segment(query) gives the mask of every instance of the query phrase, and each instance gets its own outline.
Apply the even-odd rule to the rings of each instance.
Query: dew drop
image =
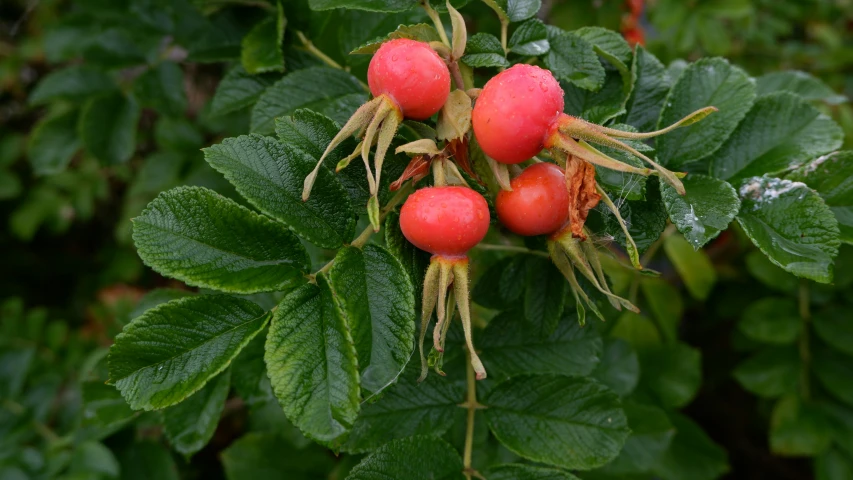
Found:
[[[391,60],[393,61],[397,61],[398,57],[397,55],[392,55],[392,56]]]

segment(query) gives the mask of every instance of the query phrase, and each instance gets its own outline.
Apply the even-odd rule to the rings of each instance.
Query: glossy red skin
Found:
[[[371,93],[375,96],[385,94],[392,98],[401,109],[404,117],[417,120],[424,120],[438,112],[445,103],[450,91],[450,73],[445,63],[438,54],[425,43],[407,39],[395,39],[384,43],[374,55],[369,65],[367,77]]]
[[[517,64],[495,76],[486,83],[477,99],[472,115],[473,127],[478,143],[487,155],[500,163],[511,164],[519,163],[529,159],[541,151],[549,128],[563,112],[564,105],[563,90],[550,72],[535,66],[524,64]]]
[[[447,187],[429,187],[418,190],[409,196],[401,209],[400,218],[400,227],[405,237],[418,248],[438,256],[452,258],[461,257],[483,239],[489,228],[490,217],[487,203],[481,195],[467,187],[451,186]]]
[[[495,204],[499,219],[508,229],[520,235],[529,236],[550,234],[559,230],[568,221],[569,198],[563,170],[554,164],[542,162],[528,167],[517,177],[511,181],[512,191],[501,190],[497,196]]]

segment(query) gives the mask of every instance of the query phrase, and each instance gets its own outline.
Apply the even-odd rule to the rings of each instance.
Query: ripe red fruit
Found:
[[[566,223],[569,213],[569,194],[566,187],[565,176],[561,168],[553,164],[543,162],[528,167],[517,177],[511,181],[512,191],[501,190],[496,197],[496,208],[499,219],[508,229],[520,235],[528,236],[550,234],[556,232]]]
[[[422,188],[410,195],[401,209],[400,218],[400,227],[405,237],[418,248],[442,257],[461,257],[483,239],[488,230],[490,219],[488,205],[482,196],[469,188],[456,186]]]
[[[392,98],[401,109],[404,117],[423,121],[438,112],[445,103],[450,91],[450,74],[447,66],[440,56],[425,43],[407,39],[395,39],[384,43],[374,55],[369,65],[367,77],[371,93],[377,97],[384,94]]]
[[[479,96],[474,107],[472,119],[474,132],[481,147],[488,156],[501,163],[512,164],[523,162],[540,152],[549,133],[549,129],[563,112],[564,104],[562,89],[557,81],[549,71],[535,66],[524,64],[518,64],[495,76],[486,83]]]

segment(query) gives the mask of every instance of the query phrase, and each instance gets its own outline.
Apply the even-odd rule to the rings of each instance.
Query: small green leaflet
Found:
[[[512,378],[497,385],[487,396],[485,414],[489,427],[501,443],[515,453],[531,460],[570,469],[589,470],[606,464],[618,455],[630,432],[625,414],[616,395],[601,384],[585,378],[554,375],[531,376],[524,375]]]
[[[184,76],[181,68],[176,62],[165,61],[143,73],[133,83],[134,94],[142,106],[149,107],[172,116],[179,117],[183,116],[187,106],[187,100],[184,88]]]
[[[784,346],[780,347],[766,347],[737,366],[732,374],[745,389],[759,396],[771,398],[780,396],[787,393],[795,392],[802,367],[798,351],[794,346]]]
[[[179,279],[191,285],[231,292],[248,293],[286,289],[302,281],[302,275],[308,268],[308,256],[298,238],[283,225],[257,214],[210,190],[199,187],[179,187],[160,194],[133,222],[133,238],[139,254],[145,264],[164,275]]]
[[[676,412],[669,412],[668,415],[676,431],[675,435],[668,450],[654,468],[654,472],[664,480],[713,480],[718,478],[729,470],[726,451],[712,441],[699,426],[687,417]]]
[[[803,182],[816,191],[824,200],[837,219],[841,236],[841,240],[847,243],[853,243],[853,152],[844,151],[833,153],[819,157],[805,164],[785,177],[790,180],[797,182]]]
[[[118,336],[108,355],[110,382],[118,388],[132,408],[150,410],[170,406],[182,401],[200,389],[212,378],[225,369],[244,346],[266,325],[269,315],[263,309],[248,301],[225,295],[205,295],[175,300],[158,306],[132,321]]]
[[[801,166],[804,162],[839,148],[842,144],[844,134],[840,127],[828,116],[794,94],[779,92],[760,97],[728,139],[712,157],[711,173],[718,178],[736,180],[748,177],[783,172]]]
[[[585,90],[596,91],[600,89],[604,83],[605,77],[605,71],[591,44],[579,36],[552,26],[546,26],[550,50],[543,60],[545,65],[554,75],[558,80],[567,81]]]
[[[832,280],[833,260],[837,253],[840,242],[838,224],[833,214],[821,198],[803,183],[767,177],[752,177],[742,182],[739,191],[742,201],[742,207],[737,219],[749,237],[773,263],[791,273],[823,283],[828,283]]]
[[[512,52],[520,55],[531,56],[540,56],[546,54],[550,49],[550,45],[548,41],[548,30],[543,22],[535,18],[526,21],[516,27],[508,42],[508,49]]]
[[[236,187],[237,191],[263,212],[287,224],[295,233],[316,245],[325,248],[336,248],[351,240],[355,225],[355,217],[344,189],[335,176],[327,169],[321,168],[310,198],[304,203],[301,198],[304,179],[313,169],[316,162],[304,153],[272,138],[254,134],[225,139],[222,143],[204,149],[205,158],[212,167],[223,174]]]
[[[485,473],[486,478],[490,480],[580,480],[567,471],[551,468],[522,464],[506,464],[489,468]]]
[[[461,458],[454,448],[444,440],[433,437],[416,436],[409,438],[391,441],[373,452],[352,469],[346,479],[351,480],[378,480],[395,479],[418,480],[461,480],[463,467]]]
[[[380,246],[368,244],[362,249],[347,247],[339,251],[329,275],[332,288],[345,313],[358,356],[361,384],[367,391],[378,393],[395,381],[411,357],[414,347],[416,314],[415,309],[414,288],[401,263],[389,252]]]
[[[632,93],[626,104],[627,115],[624,121],[642,131],[651,131],[655,129],[662,108],[672,82],[663,64],[652,54],[638,44],[634,57],[632,67],[636,79]]]
[[[739,330],[750,339],[760,342],[779,345],[793,344],[799,336],[803,322],[799,317],[796,303],[793,299],[782,297],[766,297],[752,303],[744,310],[738,325]],[[816,327],[818,322],[816,315],[815,322]]]
[[[48,175],[58,173],[65,169],[75,154],[80,150],[81,144],[77,129],[78,112],[73,110],[62,114],[44,118],[34,127],[28,141],[28,155],[34,172],[38,175]]]
[[[126,96],[120,93],[116,93],[91,99],[82,109],[79,126],[80,136],[87,151],[105,165],[110,165],[126,162],[131,158],[136,148],[136,136],[141,110],[136,100],[131,96]]]
[[[348,433],[356,419],[359,409],[359,373],[355,347],[344,315],[325,275],[316,276],[317,284],[306,284],[287,295],[280,303],[273,317],[267,338],[265,360],[273,390],[288,418],[308,437],[325,444],[332,445]]]
[[[29,101],[31,105],[45,104],[59,99],[77,102],[84,101],[91,97],[107,93],[116,88],[115,83],[103,70],[85,65],[76,65],[63,69],[53,71],[42,79],[30,94]]]
[[[316,446],[300,449],[289,443],[281,436],[273,433],[260,433],[252,432],[241,437],[220,453],[227,480],[278,480],[282,479],[293,480],[314,480],[328,477],[330,464],[327,452]]]
[[[225,403],[231,383],[231,371],[230,368],[212,380],[199,391],[180,403],[164,410],[164,431],[172,446],[179,452],[188,457],[202,449],[211,439],[219,422]]]
[[[244,68],[248,73],[253,74],[268,72],[283,72],[285,68],[281,46],[287,21],[284,16],[281,2],[277,0],[276,5],[277,13],[275,17],[267,17],[256,25],[243,39],[241,45],[241,61]]]
[[[757,92],[760,96],[780,91],[790,92],[796,94],[809,101],[821,101],[831,105],[835,105],[847,102],[847,97],[838,94],[819,79],[809,73],[800,71],[780,71],[766,74],[757,78]]]
[[[378,12],[399,12],[407,10],[414,7],[418,4],[418,0],[309,0],[308,3],[311,9],[318,11],[342,8],[364,10]]]
[[[687,66],[673,86],[665,100],[658,123],[658,128],[663,128],[676,122],[692,112],[708,106],[718,107],[719,111],[712,114],[700,122],[675,130],[657,138],[656,147],[659,161],[665,166],[677,169],[710,155],[718,149],[734,130],[752,105],[755,97],[755,85],[753,80],[742,70],[729,64],[727,60],[720,58],[705,58]]]
[[[505,55],[499,39],[493,35],[486,33],[477,33],[469,38],[467,42],[466,53],[461,60],[468,65],[474,67],[508,67],[510,64]]]
[[[740,200],[737,193],[731,185],[723,180],[697,174],[691,174],[682,180],[687,192],[684,196],[679,195],[669,184],[661,184],[661,194],[670,218],[689,243],[696,249],[701,247],[714,238],[722,231],[726,230],[740,209]]]
[[[236,65],[224,75],[217,88],[210,105],[210,111],[213,116],[221,116],[253,105],[265,90],[281,76],[274,73],[266,74],[251,75],[240,65]]]
[[[382,37],[376,38],[367,42],[351,51],[350,54],[373,54],[380,48],[383,43],[389,40],[401,38],[409,39],[424,42],[441,41],[438,33],[433,26],[423,23],[412,25],[399,25],[396,30]]]
[[[358,107],[366,101],[367,93],[356,78],[350,74],[341,70],[324,67],[312,67],[290,73],[265,90],[252,110],[251,132],[265,134],[274,132],[274,118],[289,115],[301,108],[311,109],[331,117],[340,124],[344,124]]]

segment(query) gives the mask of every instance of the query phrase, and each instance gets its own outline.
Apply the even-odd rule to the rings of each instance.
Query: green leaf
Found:
[[[252,408],[265,403],[271,402],[275,404],[274,408],[283,414],[275,401],[264,361],[266,332],[256,336],[240,353],[231,364],[231,383],[236,393]]]
[[[266,325],[269,315],[252,302],[224,295],[206,295],[181,299],[158,306],[132,321],[116,338],[116,342],[110,349],[108,360],[111,381],[121,392],[132,408],[150,410],[171,406],[187,398],[200,389],[212,378],[225,369],[244,346]]]
[[[174,449],[187,457],[191,456],[203,448],[212,438],[220,419],[230,387],[231,371],[227,370],[184,401],[165,410],[163,418],[165,434]]]
[[[678,129],[657,138],[656,146],[659,162],[670,168],[681,168],[690,163],[695,162],[714,153],[732,133],[751,107],[755,98],[755,84],[744,71],[729,64],[724,58],[706,58],[689,65],[678,78],[666,98],[658,123],[658,128],[669,126],[695,111],[708,106],[714,106],[720,109],[700,122]]]
[[[801,402],[797,395],[793,394],[780,399],[776,404],[772,414],[770,430],[770,447],[773,454],[788,456],[816,456],[829,448],[832,440],[832,424],[824,412],[814,405]]]
[[[568,292],[568,284],[560,272],[548,258],[530,256],[526,263],[526,274],[524,300],[523,304],[524,318],[529,333],[539,338],[545,338],[551,336],[554,332],[563,314],[565,302]]]
[[[766,286],[778,291],[790,294],[795,294],[800,284],[800,280],[776,265],[765,255],[760,250],[752,250],[746,257],[746,265],[751,276],[757,279]]]
[[[378,393],[395,381],[409,360],[414,348],[416,314],[415,309],[414,288],[404,268],[392,254],[380,246],[368,244],[362,249],[347,247],[338,252],[329,275],[332,288],[344,311],[357,353],[362,388],[374,393]]]
[[[631,433],[618,457],[612,462],[601,469],[602,473],[613,475],[629,475],[649,472],[657,463],[670,446],[672,439],[676,432],[674,427],[663,410],[655,407],[630,402],[626,402],[624,407]]]
[[[408,274],[411,281],[414,287],[416,304],[416,311],[420,311],[420,300],[423,282],[426,270],[430,261],[430,255],[426,252],[417,248],[406,239],[401,230],[399,223],[399,212],[392,212],[386,217],[385,224],[385,241],[388,249],[401,263]]]
[[[178,117],[183,116],[187,106],[187,100],[185,92],[183,72],[177,62],[165,61],[154,67],[147,70],[136,79],[133,84],[134,95],[142,106],[151,108],[162,114]]]
[[[632,50],[623,36],[616,32],[605,28],[594,26],[590,26],[581,28],[572,32],[584,39],[594,46],[594,50],[601,56],[619,70],[622,75],[626,77],[627,81],[631,79],[630,70],[629,66],[632,62]]]
[[[283,10],[280,2],[276,2],[277,12],[276,17],[268,17],[255,25],[243,39],[241,43],[241,62],[245,70],[250,74],[255,74],[269,72],[283,72],[285,68],[281,45],[283,40],[286,23]]]
[[[829,307],[814,314],[813,319],[813,324],[818,336],[825,342],[840,352],[853,356],[853,324],[850,320],[848,307],[838,305]],[[789,310],[789,314],[795,311],[796,310]]]
[[[806,161],[839,148],[842,144],[844,135],[842,130],[828,115],[824,114],[801,98],[785,91],[756,98],[754,105],[728,139],[712,157],[711,171],[714,176],[724,179],[741,179],[752,176],[778,173],[798,167]]]
[[[414,40],[427,43],[434,41],[440,41],[440,36],[433,26],[423,23],[412,25],[400,25],[393,31],[384,36],[380,36],[362,44],[351,51],[350,54],[373,54],[387,41],[401,38]]]
[[[510,21],[514,23],[522,21],[532,17],[541,9],[541,0],[495,0],[495,2],[507,15]]]
[[[751,303],[744,311],[738,324],[739,330],[749,338],[759,342],[781,345],[793,344],[799,335],[802,327],[802,322],[797,313],[797,306],[793,299],[776,297],[767,297]]]
[[[132,442],[123,450],[119,456],[121,467],[122,480],[148,480],[152,479],[165,480],[179,480],[178,469],[169,451],[159,443],[149,440]]]
[[[853,152],[845,151],[833,153],[816,158],[786,176],[787,179],[797,182],[803,182],[816,191],[824,200],[837,219],[842,241],[853,244],[853,180]]]
[[[59,173],[66,169],[71,160],[80,149],[81,145],[77,130],[78,115],[76,111],[70,111],[63,114],[42,119],[33,129],[28,141],[28,156],[35,175],[49,175]]]
[[[638,350],[646,350],[659,347],[662,343],[661,333],[652,318],[630,311],[624,311],[618,318],[615,326],[611,328],[609,333],[611,337],[621,339],[627,341],[633,347]]]
[[[624,121],[642,131],[650,131],[655,129],[662,108],[672,82],[664,66],[656,57],[641,46],[637,46],[632,66],[636,79],[633,90],[626,104],[627,115]]]
[[[579,36],[552,26],[547,26],[548,39],[550,47],[548,54],[543,59],[545,66],[550,69],[557,79],[571,83],[578,87],[588,90],[597,91],[603,86],[605,78],[605,71],[591,44]]]
[[[227,480],[279,480],[283,478],[290,480],[315,480],[319,478],[326,478],[329,474],[330,461],[327,452],[319,448],[296,449],[280,436],[267,433],[249,433],[233,443],[220,453]]]
[[[797,385],[801,368],[801,362],[797,349],[792,347],[767,347],[737,366],[732,374],[745,389],[759,396],[773,398],[794,391]]]
[[[838,225],[833,214],[821,198],[803,183],[766,177],[754,177],[744,181],[739,190],[742,201],[741,211],[737,219],[749,237],[774,264],[795,275],[823,283],[830,283],[833,273],[833,259],[837,254],[840,242]]]
[[[324,274],[316,276],[317,284],[306,284],[287,295],[279,305],[273,317],[266,345],[265,361],[273,389],[287,417],[308,437],[322,443],[331,444],[350,432],[359,410],[359,376],[356,352],[344,314]]]
[[[409,438],[394,440],[384,445],[362,460],[359,464],[354,467],[346,478],[348,480],[373,480],[396,479],[419,480],[456,480],[462,478],[462,461],[456,450],[444,440],[438,438],[417,436]]]
[[[45,76],[33,90],[29,97],[29,104],[34,105],[45,104],[57,100],[66,100],[74,102],[82,102],[92,97],[110,92],[116,88],[115,82],[102,70],[84,65],[75,65],[60,70],[56,70]]]
[[[848,478],[853,478],[853,461],[837,448],[831,448],[825,452],[815,460],[815,480],[842,480]]]
[[[329,10],[337,8],[342,8],[382,12],[399,12],[411,9],[418,4],[418,0],[309,0],[308,3],[311,9],[316,11]]]
[[[729,470],[726,451],[712,441],[699,426],[687,417],[676,412],[670,412],[668,415],[677,433],[671,442],[670,447],[661,460],[654,468],[654,472],[664,480],[713,480],[718,478]]]
[[[321,168],[309,200],[304,202],[301,198],[304,178],[314,169],[315,161],[297,149],[268,137],[253,134],[226,139],[220,144],[203,149],[207,161],[213,168],[222,173],[236,187],[237,191],[263,212],[285,223],[297,234],[316,245],[325,248],[336,248],[351,240],[355,225],[355,215],[350,206],[346,193],[331,171]]]
[[[678,338],[678,330],[684,310],[684,302],[678,289],[670,283],[662,278],[644,277],[640,279],[640,286],[650,311],[656,320],[656,324],[665,342],[675,342]]]
[[[678,272],[691,296],[699,300],[707,299],[716,281],[716,274],[714,266],[705,251],[698,250],[680,235],[669,235],[664,241],[664,250]]]
[[[167,302],[181,298],[194,295],[192,291],[164,288],[159,288],[147,292],[139,301],[131,312],[128,318],[133,319],[141,315],[150,309]]]
[[[634,390],[640,378],[640,366],[638,357],[631,344],[624,340],[613,338],[607,338],[604,342],[604,348],[600,363],[592,373],[592,377],[608,387],[620,396],[626,396]]]
[[[689,243],[696,249],[704,245],[718,235],[721,231],[726,230],[740,209],[740,200],[734,188],[728,183],[722,180],[699,174],[691,174],[682,180],[687,193],[683,196],[679,195],[674,188],[667,184],[661,185],[661,194],[670,218]]]
[[[550,49],[550,45],[548,41],[548,32],[547,28],[543,22],[537,19],[533,18],[517,26],[510,38],[507,46],[510,51],[519,55],[528,56],[540,56],[546,54]]]
[[[237,65],[225,74],[218,86],[211,101],[211,116],[221,116],[254,105],[263,92],[275,82],[280,76],[275,74],[268,74],[250,75],[241,65]]]
[[[485,476],[490,480],[580,480],[570,473],[562,470],[537,466],[522,464],[505,464],[491,467],[485,472]]]
[[[133,221],[133,239],[143,262],[159,273],[181,280],[191,285],[231,292],[248,293],[287,289],[302,281],[302,273],[308,269],[308,258],[304,248],[296,237],[283,226],[211,191],[201,187],[179,187],[161,194]]]
[[[392,440],[420,435],[443,436],[454,423],[454,418],[460,410],[458,405],[464,396],[464,384],[449,378],[431,374],[422,382],[417,381],[420,374],[420,365],[416,362],[410,362],[406,370],[395,384],[384,391],[381,397],[372,403],[364,403],[343,450],[352,453],[360,453],[373,450]]]
[[[853,375],[853,363],[850,356],[845,355],[830,348],[818,348],[813,353],[813,357],[812,370],[820,382],[827,391],[840,400],[844,402],[849,406],[853,406],[853,383],[850,382],[851,375]]]
[[[331,117],[340,124],[345,123],[356,109],[367,100],[367,95],[357,79],[350,74],[341,70],[324,67],[312,67],[290,73],[265,90],[252,109],[251,132],[265,134],[272,133],[274,129],[274,118],[289,115],[301,108],[307,108]]]
[[[702,371],[700,351],[683,343],[677,343],[642,352],[641,361],[642,370],[641,384],[651,391],[664,407],[675,408],[680,408],[688,404],[694,398],[701,384]]]
[[[477,344],[491,378],[501,379],[525,373],[534,374],[560,374],[570,376],[585,376],[590,374],[598,364],[603,350],[601,337],[590,327],[580,327],[574,315],[567,315],[555,325],[556,329],[546,338],[531,333],[529,328],[517,312],[503,312],[490,321]]]
[[[461,60],[468,65],[472,67],[508,67],[510,64],[506,58],[499,39],[493,35],[486,33],[478,33],[473,35],[468,39],[465,54]]]
[[[765,95],[780,91],[791,92],[809,101],[821,101],[831,105],[845,103],[849,100],[843,95],[838,94],[819,79],[809,73],[801,71],[781,71],[764,74],[756,79],[758,95]]]
[[[531,460],[570,469],[589,470],[606,464],[617,456],[630,431],[618,397],[608,389],[595,381],[583,378],[552,375],[534,376],[525,375],[512,378],[497,385],[487,396],[485,415],[490,429],[502,444],[515,453]]]
[[[70,464],[68,468],[68,474],[72,476],[76,474],[81,476],[90,475],[96,478],[117,478],[119,475],[120,467],[118,462],[111,450],[101,443],[90,441],[77,446],[70,460]]]
[[[103,164],[108,165],[126,162],[131,158],[136,148],[136,133],[141,111],[139,106],[135,99],[119,93],[94,98],[84,106],[80,118],[80,135],[84,145],[88,151]]]
[[[108,431],[121,426],[133,419],[135,414],[117,389],[100,381],[83,382],[81,389],[82,391],[83,409],[82,413],[84,425],[95,425]]]
[[[629,92],[625,91],[622,77],[616,69],[609,66],[604,70],[606,71],[605,80],[601,88],[594,91],[563,81],[561,85],[565,93],[565,101],[564,112],[594,123],[603,124],[625,112],[624,107]]]

